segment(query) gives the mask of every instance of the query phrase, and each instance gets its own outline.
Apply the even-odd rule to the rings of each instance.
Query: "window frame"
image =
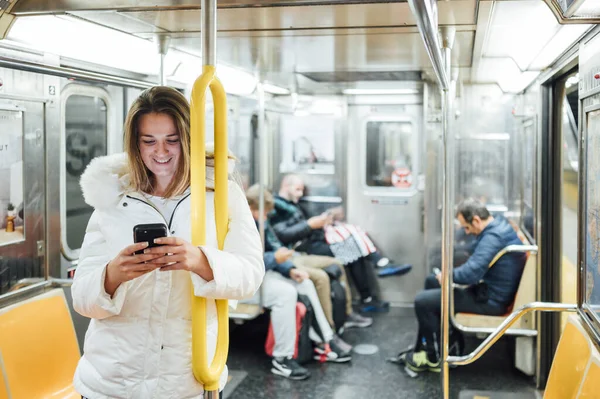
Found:
[[[580,268],[580,280],[578,286],[578,303],[580,311],[587,316],[593,327],[595,332],[600,334],[600,314],[598,313],[600,304],[592,304],[588,302],[587,297],[588,286],[587,281],[587,253],[588,245],[587,241],[588,235],[588,193],[589,141],[588,137],[589,133],[589,117],[591,113],[600,112],[600,104],[594,104],[584,108],[582,114],[583,118],[580,118],[581,124],[579,128],[580,134],[580,178],[579,199],[580,209],[578,209],[580,228],[578,240],[579,244],[579,248],[578,252]],[[580,98],[580,107],[582,104],[583,99]]]
[[[532,185],[531,189],[532,191],[531,202],[530,204],[525,200],[527,188],[525,184],[525,173],[527,161],[527,154],[525,152],[526,146],[522,146],[521,157],[521,165],[522,169],[521,178],[521,198],[519,224],[522,231],[528,239],[530,243],[534,244],[538,241],[536,239],[537,211],[538,175],[537,177],[538,167],[538,152],[537,117],[530,117],[523,120],[521,127],[521,133],[524,143],[528,140],[528,134],[527,129],[531,127],[531,132],[533,143],[533,158],[528,162],[532,169],[531,181]],[[525,206],[530,205],[533,215],[533,232],[529,232],[525,226]]]
[[[21,130],[21,152],[22,172],[22,189],[23,205],[25,205],[26,196],[25,187],[25,175],[26,171],[25,164],[25,143],[26,133],[25,124],[26,110],[22,107],[5,104],[0,104],[0,111],[12,112],[20,114],[21,124],[20,122]],[[16,240],[4,242],[0,242],[0,247],[4,247],[17,244],[21,244],[27,242],[27,224],[25,220],[23,220],[23,234],[22,238]],[[12,204],[17,206],[20,204]]]
[[[365,192],[394,196],[411,197],[415,195],[418,191],[418,181],[420,172],[419,168],[421,160],[421,155],[419,152],[419,136],[418,125],[413,117],[387,116],[374,116],[363,119],[360,142],[364,144],[364,148],[361,152],[360,158],[361,166],[361,186]],[[367,165],[368,149],[366,144],[368,134],[367,127],[370,122],[407,123],[411,125],[412,131],[412,144],[413,168],[411,172],[413,178],[413,182],[410,188],[400,188],[392,186],[369,186],[367,183]]]
[[[66,107],[68,99],[73,95],[92,97],[97,97],[104,101],[106,108],[106,152],[110,155],[113,142],[113,134],[111,120],[114,120],[114,108],[109,94],[104,88],[71,83],[64,87],[61,93],[60,128],[61,130],[60,135],[61,139],[60,148],[60,212],[61,234],[61,253],[69,262],[77,261],[79,257],[80,248],[70,248],[67,239],[66,195]]]

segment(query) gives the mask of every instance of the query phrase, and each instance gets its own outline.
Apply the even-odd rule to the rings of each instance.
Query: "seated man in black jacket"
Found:
[[[468,199],[459,204],[456,216],[466,234],[472,234],[476,236],[473,253],[463,265],[453,270],[453,282],[468,288],[454,288],[454,311],[458,313],[462,312],[497,316],[505,314],[515,297],[526,261],[526,255],[522,253],[506,253],[490,269],[489,265],[496,255],[506,246],[523,244],[508,221],[502,216],[492,217],[486,207],[476,200]],[[410,351],[401,353],[394,359],[388,359],[396,363],[403,363],[414,372],[429,371],[440,372],[439,346],[441,302],[440,274],[431,275],[426,279],[425,288],[415,297],[415,311],[418,321],[417,345]],[[461,340],[457,329],[451,340]]]
[[[287,175],[283,179],[279,193],[275,198],[275,212],[270,216],[269,221],[281,241],[288,246],[295,246],[296,251],[315,255],[334,256],[329,245],[325,240],[324,227],[333,222],[332,215],[327,213],[317,216],[307,218],[298,204],[299,199],[304,195],[304,183],[297,175]],[[374,294],[375,290],[372,286],[374,279],[370,278],[368,266],[362,256],[357,259],[348,263],[344,262],[361,296],[361,303],[360,310],[365,311],[386,311],[389,307],[389,303],[378,300]]]

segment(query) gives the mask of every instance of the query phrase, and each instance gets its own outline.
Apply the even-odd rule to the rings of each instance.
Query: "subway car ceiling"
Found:
[[[366,90],[394,89],[396,94],[415,90],[406,81],[434,80],[431,64],[419,33],[414,16],[407,2],[341,1],[268,1],[220,0],[217,20],[218,36],[217,44],[218,74],[231,94],[252,95],[258,80],[269,85],[264,90],[273,94],[359,94]],[[188,87],[202,71],[199,1],[150,0],[124,1],[77,0],[65,1],[14,0],[0,3],[0,56],[10,58],[17,48],[22,59],[24,48],[32,54],[30,61],[54,65],[76,65],[87,69],[112,70],[152,83],[157,82],[160,67],[159,42],[169,44],[163,63],[168,84]],[[439,26],[455,28],[452,58],[453,76],[463,84],[474,83],[497,84],[504,93],[519,93],[527,87],[562,54],[576,43],[594,25],[586,24],[564,24],[567,12],[551,1],[496,1],[454,0],[438,2]],[[585,3],[577,2],[585,14]]]

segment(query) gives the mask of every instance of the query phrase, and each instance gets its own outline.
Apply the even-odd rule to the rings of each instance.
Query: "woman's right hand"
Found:
[[[132,280],[142,275],[152,271],[160,266],[150,263],[146,263],[162,256],[165,254],[142,254],[136,255],[135,252],[142,250],[148,247],[148,242],[143,242],[128,246],[121,251],[114,259],[110,261],[106,267],[106,271],[104,285],[105,290],[111,297],[122,283]]]

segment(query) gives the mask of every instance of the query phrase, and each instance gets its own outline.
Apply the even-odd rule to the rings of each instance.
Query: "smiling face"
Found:
[[[145,165],[153,174],[158,187],[166,188],[176,174],[179,164],[182,151],[180,139],[176,126],[171,116],[163,113],[149,113],[140,117],[138,124],[139,137],[138,142],[141,157]]]

